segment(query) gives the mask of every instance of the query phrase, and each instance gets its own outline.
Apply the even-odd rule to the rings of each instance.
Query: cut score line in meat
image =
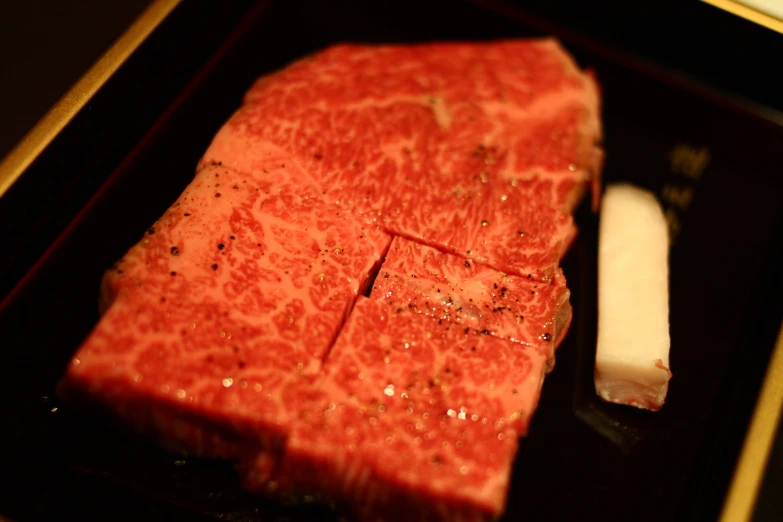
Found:
[[[375,47],[344,45],[331,48],[260,81],[247,93],[245,105],[225,124],[205,154],[202,165],[214,162],[270,176],[284,175],[286,154],[308,175],[307,182],[322,186],[328,197],[388,231],[485,264],[502,271],[549,282],[554,275],[558,262],[576,233],[570,212],[592,179],[597,181],[603,155],[595,143],[600,137],[597,87],[591,75],[581,73],[568,55],[552,40],[482,44],[439,44]],[[451,117],[449,129],[441,128],[428,101],[435,97]],[[283,158],[271,169],[270,158]]]
[[[398,310],[383,301],[361,298],[337,341],[309,404],[287,438],[283,459],[275,471],[275,487],[288,492],[315,493],[357,512],[358,518],[370,518],[380,510],[392,519],[407,519],[413,513],[443,512],[454,516],[461,511],[457,506],[472,506],[478,513],[502,511],[518,435],[525,432],[537,400],[546,366],[546,356],[538,351],[520,349],[514,343],[473,331],[408,310]],[[245,477],[247,486],[253,489],[252,477]],[[378,338],[367,336],[368,331],[381,333]]]
[[[528,346],[537,346],[553,365],[555,348],[564,337],[571,320],[570,295],[561,272],[557,274],[554,285],[542,284],[518,276],[508,275],[482,265],[467,262],[461,257],[442,253],[429,247],[396,236],[393,240],[370,296],[385,300],[391,304],[489,335],[493,335]]]
[[[670,340],[669,335],[668,246],[669,236],[663,210],[653,194],[632,185],[609,185],[603,197],[599,244],[599,278],[598,335],[596,348],[595,381],[596,393],[606,401],[657,411],[663,406],[672,374],[669,365]]]
[[[544,380],[572,320],[569,293],[559,262],[577,232],[571,214],[586,190],[599,183],[602,154],[597,84],[551,39],[388,46],[336,45],[255,82],[240,108],[220,130],[198,165],[196,177],[177,201],[104,278],[102,290],[103,317],[70,363],[60,389],[66,397],[92,404],[170,448],[194,454],[238,460],[246,488],[279,498],[310,496],[339,505],[360,519],[488,520],[502,513],[518,437],[526,433]]]

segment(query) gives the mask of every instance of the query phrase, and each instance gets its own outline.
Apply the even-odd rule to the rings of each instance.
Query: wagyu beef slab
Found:
[[[508,275],[458,256],[451,255],[397,236],[393,240],[372,290],[371,297],[385,300],[399,307],[426,314],[489,335],[494,335],[536,348],[549,357],[553,357],[555,348],[567,333],[571,318],[570,293],[566,287],[564,277],[558,272],[555,284],[543,284],[518,276]]]
[[[302,409],[290,432],[275,478],[278,488],[317,494],[349,509],[364,520],[488,520],[502,511],[519,434],[525,432],[537,402],[546,367],[546,356],[534,348],[477,332],[378,300],[359,298],[324,366],[324,374],[307,407]]]
[[[281,181],[268,183],[253,175],[216,166],[202,169],[177,202],[104,278],[104,298],[109,308],[74,358],[66,374],[65,389],[88,395],[140,429],[197,454],[233,455],[236,444],[220,447],[227,439],[276,446],[284,436],[295,408],[293,390],[303,376],[318,375],[323,358],[371,269],[388,246],[389,237],[373,228],[364,226],[340,208],[322,201],[318,192]]]
[[[504,272],[549,282],[575,231],[569,212],[591,181],[596,181],[601,163],[597,86],[590,75],[583,74],[555,41],[546,39],[508,42],[379,47],[343,45],[330,48],[259,80],[245,97],[245,104],[224,126],[205,155],[203,162],[218,162],[260,174],[268,163],[267,158],[285,150],[330,199],[353,209],[392,232],[489,265]]]
[[[280,497],[305,495],[332,500],[366,520],[485,520],[502,513],[518,436],[527,430],[556,347],[569,327],[571,308],[559,262],[576,233],[571,213],[587,188],[598,183],[602,159],[598,88],[553,39],[395,46],[337,45],[258,80],[200,160],[195,179],[174,205],[103,279],[103,318],[70,363],[61,389],[70,397],[83,398],[166,445],[199,454],[239,459],[245,486]]]

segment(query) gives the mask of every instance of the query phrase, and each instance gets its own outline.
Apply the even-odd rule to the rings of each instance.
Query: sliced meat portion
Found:
[[[557,273],[559,260],[567,249],[576,233],[572,217],[551,206],[551,189],[536,179],[517,188],[506,182],[484,184],[479,180],[461,182],[459,188],[426,189],[427,183],[419,181],[412,186],[404,185],[401,190],[390,191],[391,208],[384,215],[382,224],[391,234],[404,236],[505,272],[550,284]]]
[[[394,306],[431,316],[477,332],[501,337],[536,349],[553,361],[555,348],[564,337],[571,320],[570,293],[565,285],[565,279],[560,272],[554,285],[535,282],[518,276],[510,276],[492,269],[402,238],[394,238],[372,289],[371,298],[382,299]]]
[[[90,397],[141,431],[157,433],[171,445],[180,445],[192,453],[234,457],[239,439],[265,447],[279,446],[298,410],[296,388],[310,376],[318,375],[323,359],[372,268],[389,245],[390,238],[373,227],[366,227],[340,208],[322,201],[319,191],[289,182],[259,182],[258,177],[221,167],[204,168],[171,208],[104,278],[104,296],[109,308],[70,364],[64,384],[66,391]]]
[[[471,258],[508,273],[550,282],[575,232],[570,213],[591,179],[596,181],[601,162],[598,90],[591,76],[581,72],[554,39],[482,43],[433,44],[410,46],[335,46],[259,80],[246,96],[245,104],[220,131],[201,163],[218,162],[260,174],[259,168],[274,151],[283,150],[324,189],[330,200],[354,210],[369,222],[377,222],[392,233],[425,242],[439,249]]]
[[[486,335],[376,300],[360,298],[324,364],[324,376],[312,392],[311,407],[303,410],[287,441],[282,461],[276,471],[275,490],[319,493],[323,498],[356,510],[359,518],[371,520],[488,520],[502,512],[519,434],[525,432],[537,403],[546,367],[546,357],[538,351],[498,337]],[[269,483],[252,482],[252,476],[246,476],[247,486],[268,492]]]
[[[86,397],[142,432],[157,435],[162,442],[197,454],[239,458],[249,488],[279,494],[318,494],[354,509],[362,519],[487,520],[502,512],[518,436],[527,431],[547,367],[570,322],[568,294],[558,263],[576,233],[571,213],[588,185],[597,183],[602,157],[597,86],[552,39],[397,46],[338,45],[260,79],[247,94],[243,107],[223,126],[199,164],[196,179],[168,212],[103,280],[104,316],[71,362],[62,388],[66,393]],[[399,236],[371,298],[362,298],[343,329],[343,321],[391,242],[390,235]]]

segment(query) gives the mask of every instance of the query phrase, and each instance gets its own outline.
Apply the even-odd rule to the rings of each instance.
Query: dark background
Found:
[[[622,2],[614,0],[500,0],[486,4],[519,4],[542,18],[556,19],[559,25],[584,33],[588,38],[619,47],[628,53],[651,61],[720,90],[732,92],[747,100],[783,112],[783,76],[778,65],[783,52],[783,36],[696,0],[662,0],[655,2]],[[0,157],[4,156],[68,89],[101,55],[152,0],[29,0],[0,2],[0,20],[5,21],[0,35]],[[393,8],[394,2],[378,1],[389,8]],[[444,23],[448,23],[448,13],[444,13]]]
[[[0,2],[0,20],[4,21],[0,36],[0,133],[0,157],[4,156],[104,52],[152,0],[28,0]]]

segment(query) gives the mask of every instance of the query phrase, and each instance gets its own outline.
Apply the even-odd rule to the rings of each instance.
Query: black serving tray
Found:
[[[671,253],[671,366],[674,374],[666,406],[656,414],[598,402],[591,385],[595,343],[597,217],[584,206],[576,216],[582,232],[564,262],[575,312],[573,327],[559,351],[556,369],[547,379],[529,437],[520,443],[505,520],[697,521],[717,519],[783,315],[781,264],[783,260],[783,187],[779,158],[783,135],[776,113],[755,111],[752,107],[648,64],[532,17],[510,4],[461,0],[375,4],[347,0],[306,2],[234,2],[218,11],[211,2],[183,2],[0,200],[4,243],[0,255],[0,442],[0,515],[22,520],[61,518],[127,520],[338,520],[338,515],[313,506],[285,507],[241,491],[232,463],[181,458],[61,405],[52,394],[68,360],[98,319],[97,298],[101,273],[125,252],[183,190],[214,133],[237,106],[254,78],[337,41],[392,42],[513,37],[558,33],[582,65],[595,70],[603,89],[607,182],[626,180],[656,191],[665,207],[674,238]]]

